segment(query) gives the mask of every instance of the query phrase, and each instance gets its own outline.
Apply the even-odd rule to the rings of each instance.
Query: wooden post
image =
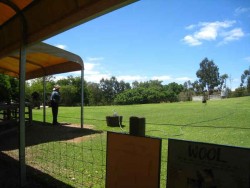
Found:
[[[145,118],[141,117],[142,118],[136,117],[130,117],[130,135],[139,136],[145,136]]]

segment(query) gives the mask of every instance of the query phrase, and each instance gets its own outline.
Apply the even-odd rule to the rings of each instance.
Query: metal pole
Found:
[[[84,116],[83,114],[84,112],[84,108],[83,110],[84,102],[84,70],[82,67],[81,74],[81,128],[83,128],[84,122],[84,118],[83,120]]]
[[[21,187],[25,186],[26,182],[26,174],[25,155],[25,82],[26,62],[26,51],[24,42],[24,38],[22,45],[21,43],[20,54],[19,73],[20,76],[19,81],[19,106],[19,121],[20,125],[19,130],[20,132],[19,137],[19,155],[20,173],[20,183]]]
[[[45,125],[46,119],[46,103],[45,105],[46,99],[46,84],[45,75],[43,78],[43,122]]]
[[[26,41],[27,27],[27,23],[25,17],[22,12],[16,4],[11,1],[2,1],[0,2],[8,6],[14,10],[19,17],[20,19],[20,34],[21,32],[20,44],[19,75],[19,155],[20,175],[20,187],[24,187],[26,183],[26,175],[25,154],[25,86],[26,66]]]

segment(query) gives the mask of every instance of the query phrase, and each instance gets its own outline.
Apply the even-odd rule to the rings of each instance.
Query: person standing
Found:
[[[58,120],[57,122],[58,110],[60,99],[60,93],[59,91],[60,87],[59,85],[55,85],[51,94],[51,98],[50,98],[52,110],[53,120],[52,124],[55,125],[59,125]]]

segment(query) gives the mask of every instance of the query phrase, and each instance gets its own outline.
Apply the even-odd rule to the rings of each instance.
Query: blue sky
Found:
[[[196,72],[199,68],[200,62],[206,57],[214,62],[219,68],[220,75],[227,73],[231,78],[227,81],[229,87],[233,89],[240,85],[240,77],[244,70],[250,66],[250,0],[187,0],[142,0],[97,18],[44,41],[52,45],[60,47],[68,51],[78,54],[83,59],[85,66],[84,76],[87,81],[95,82],[99,82],[101,78],[109,78],[114,75],[118,80],[123,80],[126,82],[154,80],[157,79],[163,81],[163,84],[174,82],[181,84],[188,80],[193,81],[197,80]],[[70,75],[79,76],[79,72],[57,75],[57,79]]]

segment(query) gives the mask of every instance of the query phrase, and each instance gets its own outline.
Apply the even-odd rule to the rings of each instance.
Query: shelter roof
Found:
[[[26,51],[27,52],[26,61],[26,80],[31,79],[49,75],[62,73],[81,70],[84,68],[82,58],[77,55],[59,48],[50,45],[45,43],[39,43],[28,47]],[[19,77],[19,53],[12,53],[10,55],[0,59],[0,73],[8,75],[14,77]]]
[[[25,39],[25,45],[29,45],[37,43],[71,28],[86,22],[104,14],[129,4],[138,0],[62,0],[0,0],[0,49],[0,58],[5,56],[19,49],[22,41]],[[22,31],[26,34],[24,36]]]

